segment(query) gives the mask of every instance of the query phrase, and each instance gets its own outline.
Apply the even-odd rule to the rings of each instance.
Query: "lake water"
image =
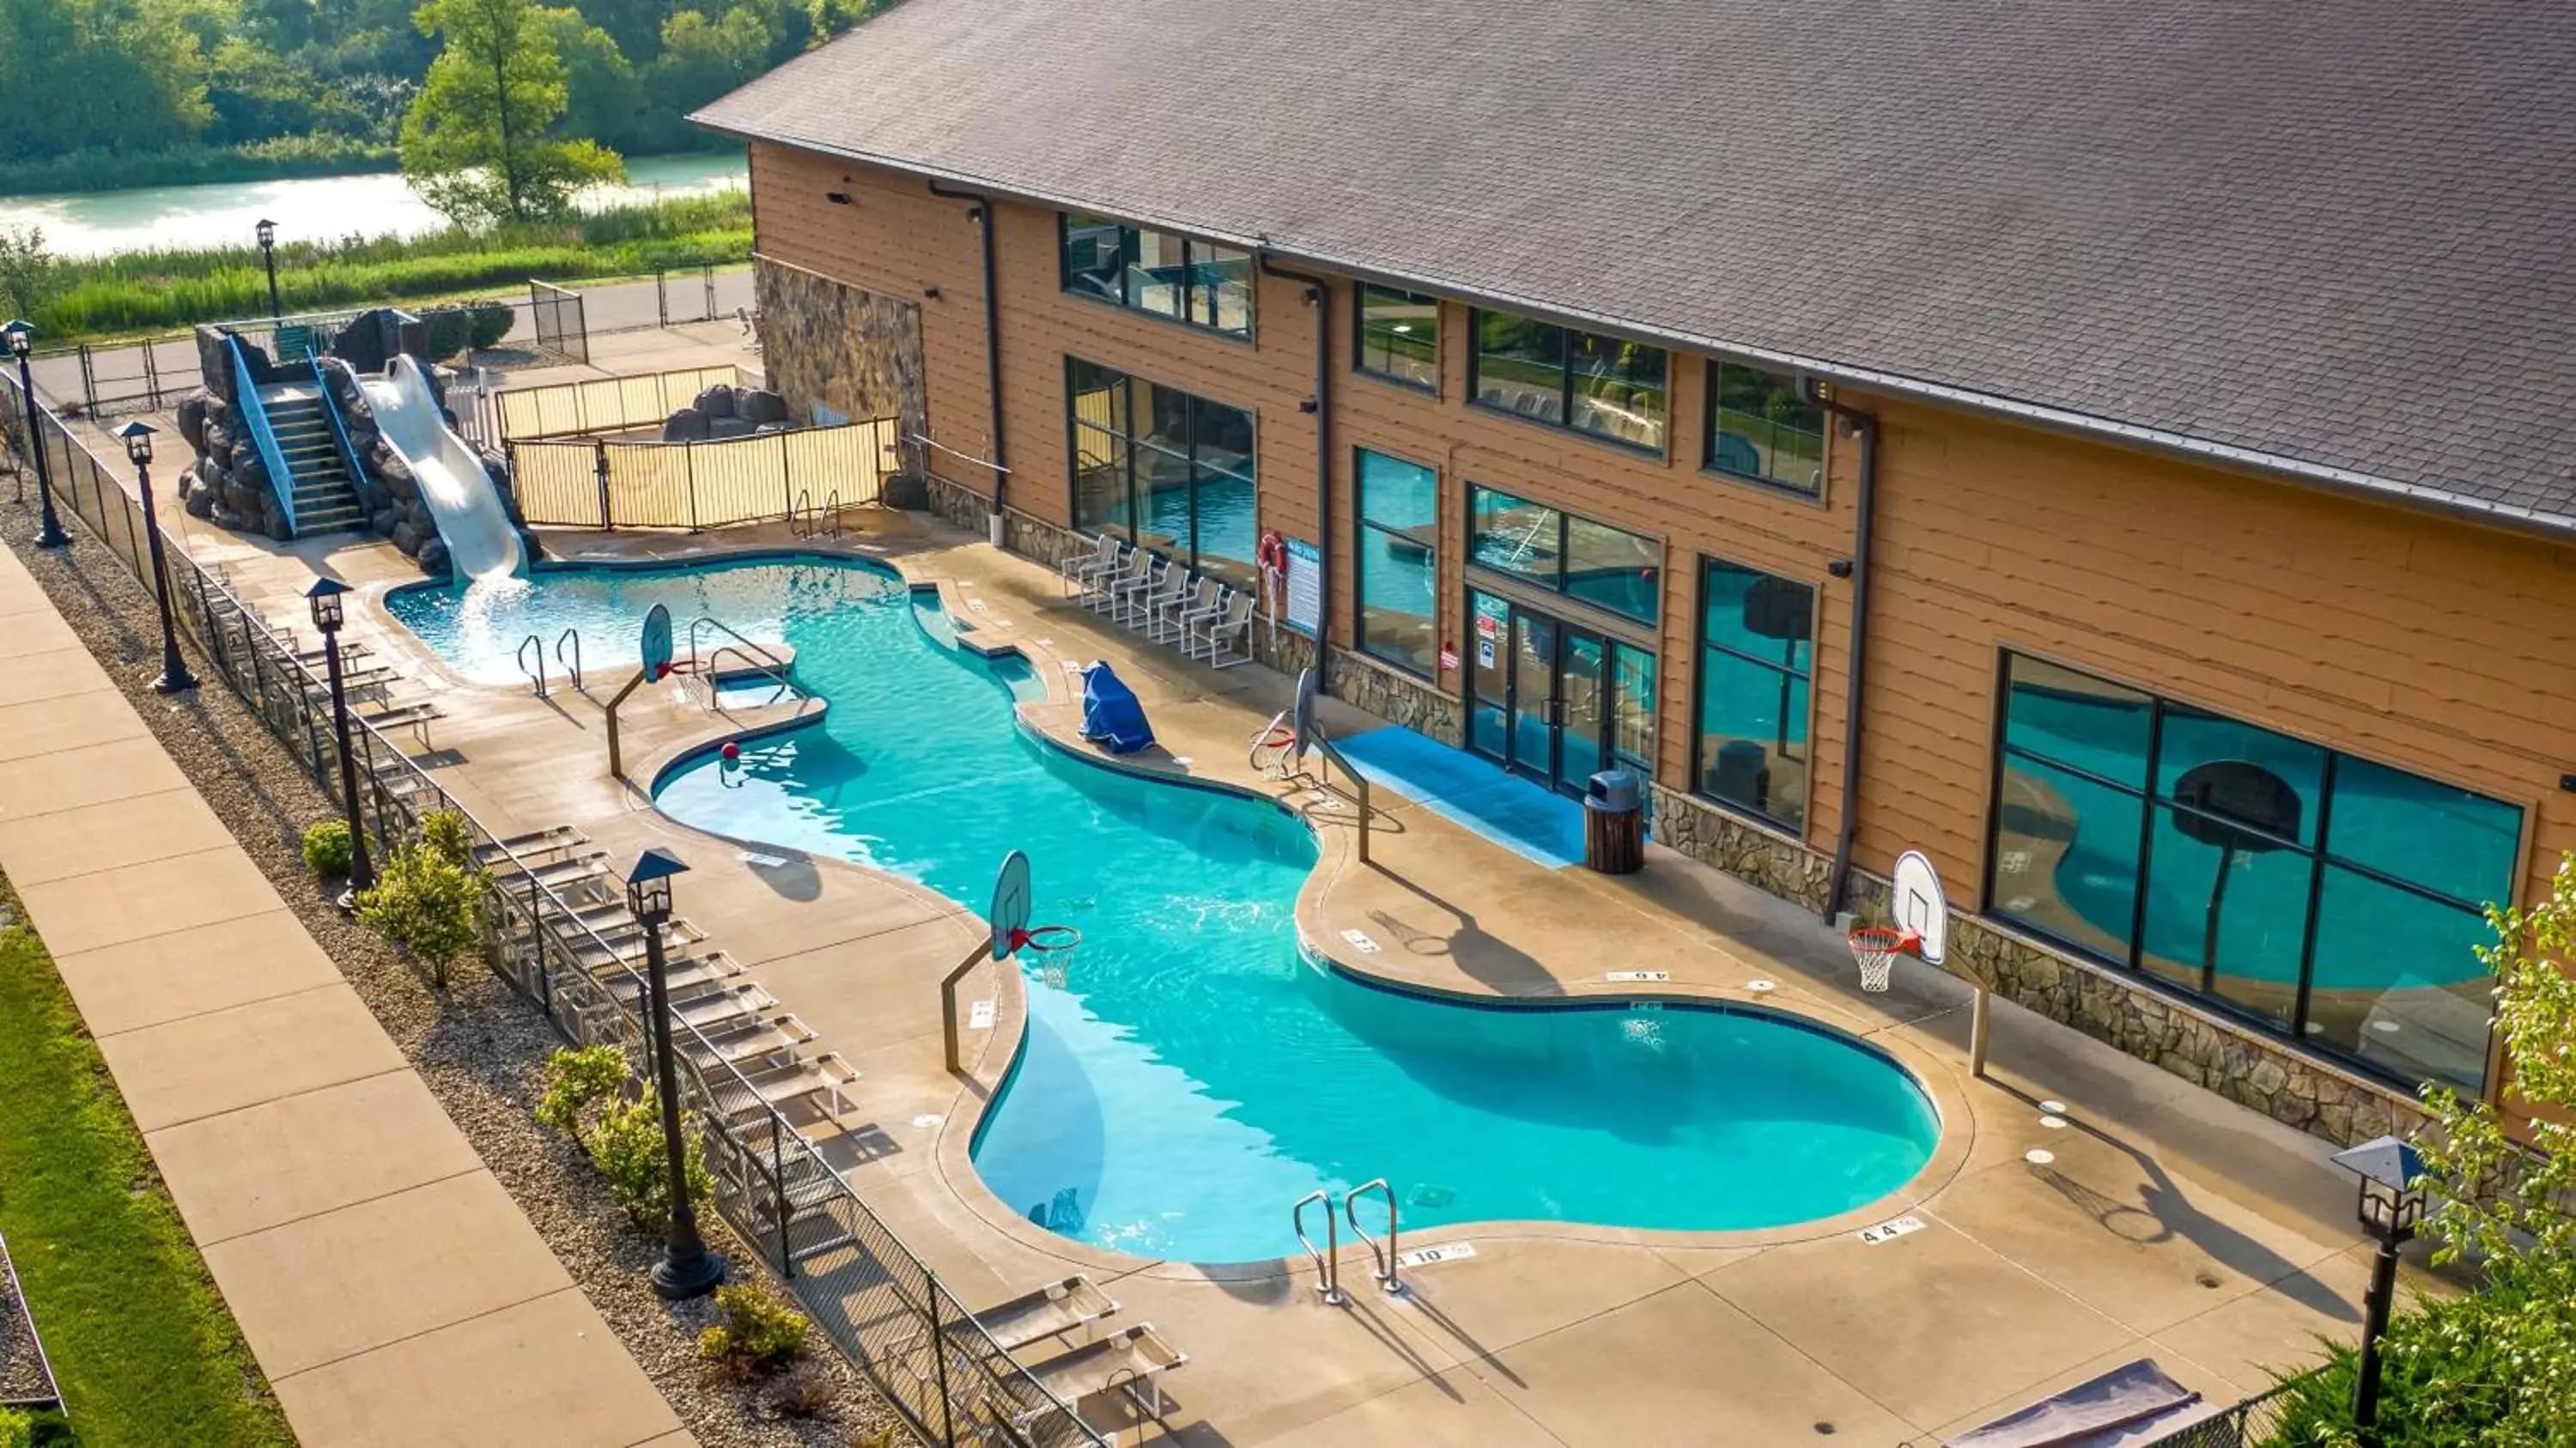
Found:
[[[0,226],[38,226],[57,256],[82,256],[145,248],[201,247],[253,243],[258,220],[275,220],[282,240],[340,239],[353,233],[415,235],[440,230],[448,223],[410,190],[398,172],[327,177],[143,188],[80,194],[0,198]],[[582,198],[586,206],[667,196],[705,194],[747,186],[747,164],[739,153],[633,159],[626,186],[594,189]]]

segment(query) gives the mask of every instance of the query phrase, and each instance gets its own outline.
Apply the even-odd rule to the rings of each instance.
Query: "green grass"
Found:
[[[563,282],[748,262],[752,237],[747,193],[737,192],[607,208],[560,224],[515,228],[487,236],[452,230],[412,238],[352,236],[337,242],[280,247],[277,260],[281,298],[289,314],[379,303],[427,300],[479,289],[519,288],[532,278]],[[267,314],[266,272],[256,246],[216,249],[138,251],[58,263],[31,317],[46,345]]]
[[[151,1163],[145,1147],[40,940],[22,924],[0,932],[0,1222],[83,1448],[262,1447],[295,1441]],[[0,883],[0,898],[16,913],[16,901]]]

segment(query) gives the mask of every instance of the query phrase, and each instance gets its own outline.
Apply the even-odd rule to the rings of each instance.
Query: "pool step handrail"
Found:
[[[828,491],[824,506],[822,528],[827,536],[836,539],[842,537],[841,506],[837,488]]]
[[[1399,1278],[1398,1263],[1399,1239],[1397,1199],[1387,1179],[1381,1176],[1345,1192],[1342,1205],[1344,1216],[1355,1237],[1367,1247],[1374,1264],[1373,1275],[1384,1293],[1390,1296],[1401,1296],[1407,1289]],[[1383,1194],[1388,1208],[1387,1234],[1383,1247],[1358,1222],[1355,1210],[1356,1201],[1372,1191]]]
[[[584,688],[581,639],[577,627],[567,627],[555,642],[553,651],[557,664],[567,669],[573,687],[577,693],[582,692]],[[571,644],[571,658],[567,664],[564,655],[566,642]]]
[[[787,516],[787,523],[792,537],[809,538],[813,535],[813,529],[808,525],[800,524],[800,517],[809,512],[811,501],[810,488],[799,490],[795,497],[790,500]]]
[[[549,696],[546,668],[545,644],[540,635],[532,633],[524,639],[517,652],[517,662],[524,675],[531,679],[535,696],[542,699]],[[531,664],[528,656],[531,649],[535,649],[535,662]]]
[[[1318,1289],[1322,1302],[1331,1306],[1348,1306],[1349,1300],[1338,1280],[1338,1221],[1333,1202],[1327,1190],[1319,1188],[1298,1200],[1292,1210],[1292,1226],[1301,1245],[1315,1264],[1318,1272]],[[1308,1236],[1303,1224],[1303,1214],[1308,1205],[1322,1205],[1327,1244],[1320,1252]]]
[[[1305,748],[1321,754],[1327,763],[1317,782],[1329,786],[1331,779],[1330,765],[1339,765],[1349,784],[1348,793],[1357,805],[1358,822],[1358,859],[1363,864],[1370,863],[1370,837],[1373,809],[1370,784],[1367,777],[1351,766],[1319,724],[1309,739],[1301,741]]]
[[[766,676],[776,689],[771,698],[758,707],[776,705],[797,692],[780,668],[756,658],[740,646],[728,643],[717,648],[708,655],[706,681],[709,692],[710,709],[720,707],[720,695],[726,678],[721,661],[729,654],[741,659],[751,672]]]

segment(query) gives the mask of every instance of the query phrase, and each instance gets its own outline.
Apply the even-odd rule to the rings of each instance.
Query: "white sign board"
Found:
[[[1919,1218],[1903,1216],[1860,1231],[1857,1235],[1864,1245],[1878,1245],[1921,1230],[1924,1224]]]
[[[1286,623],[1294,630],[1312,637],[1320,634],[1323,608],[1320,553],[1314,545],[1303,540],[1289,539],[1286,543],[1288,565],[1285,572]]]

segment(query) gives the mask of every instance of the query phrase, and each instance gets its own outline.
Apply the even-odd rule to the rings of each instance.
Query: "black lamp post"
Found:
[[[30,371],[33,326],[24,320],[13,320],[0,329],[0,334],[17,363],[26,416],[27,446],[33,458],[40,492],[40,529],[37,546],[49,548],[67,547],[70,540],[59,521],[50,492],[49,468]]]
[[[2423,1163],[2415,1148],[2393,1136],[2383,1136],[2333,1156],[2333,1163],[2356,1173],[2360,1180],[2359,1217],[2377,1244],[2365,1308],[2366,1320],[2359,1352],[2353,1409],[2354,1423],[2365,1443],[2375,1443],[2380,1381],[2380,1341],[2386,1331],[2392,1303],[2399,1248],[2416,1234],[2426,1207]]]
[[[650,1029],[654,1046],[657,1088],[664,1129],[672,1206],[665,1256],[650,1273],[653,1290],[665,1300],[683,1300],[710,1293],[725,1279],[727,1268],[722,1257],[707,1250],[700,1235],[688,1191],[667,987],[667,974],[661,929],[672,913],[671,878],[689,868],[665,850],[653,847],[642,854],[627,878],[627,905],[644,930],[648,968]]]
[[[273,320],[283,319],[274,255],[274,248],[277,227],[273,221],[263,219],[255,224],[258,243],[263,252],[268,288],[271,295]]]
[[[319,576],[306,592],[313,622],[323,635],[345,807],[345,821],[352,845],[347,890],[340,902],[343,908],[353,908],[356,894],[374,883],[366,847],[345,698],[343,667],[336,636],[344,621],[343,597],[349,590],[335,579]]]
[[[161,533],[157,525],[149,466],[153,455],[152,438],[157,429],[137,420],[118,430],[117,435],[124,441],[129,459],[136,464],[143,508],[146,515],[146,536],[163,644],[163,670],[151,687],[167,695],[197,688],[198,681],[186,667],[177,642]]]

